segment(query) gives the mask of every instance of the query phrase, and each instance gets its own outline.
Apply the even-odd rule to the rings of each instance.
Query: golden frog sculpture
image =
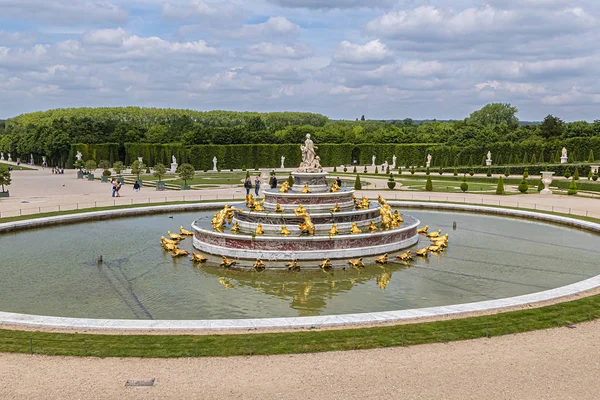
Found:
[[[329,236],[334,236],[339,234],[338,227],[337,229],[337,224],[333,224],[331,229],[329,231]]]
[[[263,229],[262,224],[259,223],[256,228],[255,233],[256,236],[260,236],[264,235],[264,233]]]
[[[356,223],[353,222],[351,228],[350,233],[353,234],[359,234],[363,232],[357,227]]]
[[[287,229],[286,225],[283,225],[281,229],[281,236],[289,236],[291,234],[289,230]]]
[[[420,249],[415,252],[416,255],[420,256],[427,257],[427,256],[429,252],[429,248],[427,247]]]
[[[301,205],[297,205],[299,206],[294,210],[294,212],[296,216],[300,216],[306,213],[307,212],[305,208]]]
[[[339,204],[336,202],[334,206],[330,211],[333,212],[339,212],[340,210]]]
[[[200,254],[194,253],[192,253],[192,261],[194,262],[198,262],[202,263],[207,261],[207,258],[204,256]]]
[[[362,258],[360,258],[356,260],[349,260],[348,263],[349,264],[354,268],[364,268],[364,263],[362,262]]]
[[[288,181],[284,181],[279,191],[279,193],[287,193],[289,191],[290,187]]]
[[[327,270],[332,268],[332,264],[329,258],[328,258],[319,264],[320,266],[323,270]]]
[[[393,220],[398,226],[405,221],[403,219],[402,217],[398,211],[399,210],[395,210],[393,214]]]
[[[231,228],[231,232],[236,234],[240,232],[240,227],[238,222],[236,221],[232,227]]]
[[[265,264],[262,260],[258,259],[257,259],[253,266],[253,268],[257,271],[261,271],[265,269]]]
[[[169,236],[171,240],[175,240],[179,241],[184,239],[184,237],[183,236],[178,234],[172,233],[169,230],[168,232],[168,236]]]
[[[185,229],[184,228],[183,226],[180,226],[180,234],[184,236],[193,236],[193,232]]]
[[[281,213],[285,212],[284,211],[283,207],[282,209],[280,203],[277,203],[276,205],[275,212]]]
[[[257,212],[263,212],[264,210],[264,199],[261,201],[256,201],[254,204],[254,211]]]
[[[175,257],[185,256],[189,255],[189,252],[185,250],[176,248],[177,249],[172,250],[172,256]]]
[[[417,233],[422,234],[426,234],[428,232],[428,228],[429,228],[427,224],[425,227],[417,229]]]
[[[298,271],[300,270],[300,266],[296,261],[292,261],[287,264],[287,269],[291,271]]]
[[[222,232],[223,231],[223,227],[226,222],[231,223],[233,218],[233,212],[235,209],[234,207],[230,207],[227,203],[223,209],[217,212],[213,217],[211,221],[211,224],[215,230]]]
[[[310,189],[309,188],[308,184],[307,182],[304,186],[304,187],[301,192],[307,194],[307,193],[311,193]]]
[[[341,188],[338,184],[337,181],[334,181],[332,185],[330,187],[329,192],[337,192],[341,190]]]
[[[375,261],[379,264],[386,264],[388,261],[388,254],[386,253],[381,256],[377,257]]]
[[[387,230],[391,228],[393,223],[392,208],[383,197],[379,194],[378,199],[379,205],[380,203],[379,213],[382,219],[382,223],[381,224],[383,229]]]
[[[413,259],[412,255],[410,250],[406,252],[398,255],[396,255],[396,258],[402,261],[409,261]]]
[[[378,230],[377,226],[375,225],[374,221],[371,221],[370,225],[368,226],[368,230],[371,232],[377,232]]]
[[[222,256],[222,261],[220,265],[227,268],[233,266],[237,264],[237,262],[233,260],[229,259],[225,256]]]
[[[365,209],[369,209],[370,202],[369,199],[364,196],[363,195],[361,200],[362,206],[362,208]]]

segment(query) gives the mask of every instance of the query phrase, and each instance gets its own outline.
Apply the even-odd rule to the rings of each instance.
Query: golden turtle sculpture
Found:
[[[410,250],[406,252],[398,255],[396,255],[396,258],[402,261],[409,261],[413,259],[412,255]]]
[[[204,256],[200,254],[194,253],[192,253],[192,261],[195,262],[203,263],[207,261],[207,258]]]
[[[220,265],[226,268],[236,265],[237,263],[236,261],[229,259],[225,256],[222,256],[222,261]]]
[[[180,234],[184,236],[193,236],[194,234],[193,232],[185,229],[184,228],[183,226],[180,226]]]
[[[428,228],[429,228],[427,224],[425,227],[421,228],[420,227],[417,231],[417,233],[422,234],[426,234],[428,232]]]
[[[300,266],[296,261],[292,261],[287,264],[287,269],[291,271],[298,271],[300,270]]]
[[[257,271],[263,271],[265,268],[265,263],[261,260],[259,259],[254,263],[253,268]]]
[[[388,261],[388,255],[386,252],[385,254],[376,258],[376,263],[381,264],[386,264]]]
[[[353,260],[349,260],[348,263],[350,265],[354,268],[364,268],[364,263],[362,262],[362,258],[358,258],[360,259]]]

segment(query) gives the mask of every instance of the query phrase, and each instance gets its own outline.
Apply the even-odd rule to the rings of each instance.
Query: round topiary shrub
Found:
[[[347,167],[346,168],[344,165],[343,172],[347,172]]]
[[[106,169],[105,169],[102,174],[104,176],[111,176],[111,174],[110,170]]]
[[[468,188],[467,180],[466,175],[463,175],[462,182],[460,186],[460,187],[463,192],[467,192]]]
[[[518,184],[518,189],[521,193],[525,193],[527,192],[529,187],[525,178],[525,176],[521,181],[519,185]]]
[[[505,177],[509,177],[510,175],[510,168],[507,166],[504,173]]]
[[[492,176],[491,167],[488,167],[487,172],[487,177],[491,177]]]
[[[524,170],[523,178],[526,179],[527,179],[529,175],[528,168],[529,167],[525,167]]]
[[[475,173],[473,168],[471,168],[469,172],[469,175],[471,176],[475,175],[473,174]]]
[[[593,181],[597,181],[598,179],[598,174],[594,174],[592,177],[592,179]]]
[[[395,188],[396,184],[396,182],[395,182],[392,174],[389,174],[389,178],[387,184],[388,188],[391,190],[393,190]]]

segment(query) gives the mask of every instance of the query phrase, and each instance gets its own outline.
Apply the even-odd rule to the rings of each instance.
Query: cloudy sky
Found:
[[[93,0],[0,0],[0,119],[35,110],[63,107],[132,105],[206,110],[301,111],[319,112],[335,119],[353,119],[363,114],[370,119],[463,118],[488,102],[509,102],[518,107],[520,120],[540,120],[550,112],[566,120],[600,119],[600,45],[600,3],[596,0],[429,0]]]

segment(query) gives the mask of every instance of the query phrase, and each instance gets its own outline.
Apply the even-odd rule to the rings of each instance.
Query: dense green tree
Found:
[[[561,119],[552,115],[547,115],[544,119],[540,126],[540,136],[546,139],[550,139],[554,138],[559,137],[563,134],[564,130],[565,130],[564,123]]]
[[[177,172],[180,179],[184,180],[184,186],[187,186],[187,181],[188,181],[194,178],[195,172],[194,168],[191,164],[185,163],[183,164],[182,164],[177,168]]]
[[[2,191],[4,194],[5,190],[5,186],[9,186],[10,185],[12,180],[11,177],[10,171],[9,171],[7,166],[4,166],[0,165],[0,186],[2,187]]]
[[[495,128],[498,127],[504,130],[512,130],[517,128],[519,121],[515,114],[518,112],[517,108],[509,104],[495,103],[485,105],[482,109],[472,112],[468,119],[468,122],[473,124]]]
[[[157,178],[158,180],[158,182],[162,182],[162,179],[166,173],[166,168],[164,164],[158,163],[153,168],[153,176]]]

